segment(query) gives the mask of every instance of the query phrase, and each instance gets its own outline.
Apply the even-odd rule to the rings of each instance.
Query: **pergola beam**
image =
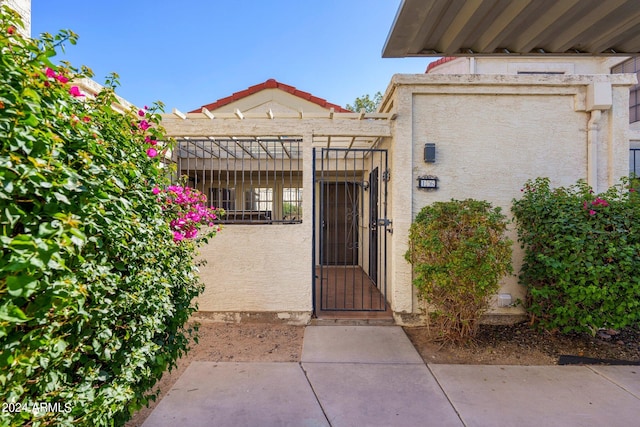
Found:
[[[270,152],[267,147],[263,145],[263,143],[259,137],[256,137],[255,139],[256,141],[262,149],[267,155],[270,159],[272,159],[274,158],[272,154]]]
[[[207,117],[212,120],[215,118],[214,114],[209,111],[206,107],[202,107],[201,112]]]
[[[349,143],[347,150],[351,150],[356,139],[356,137],[352,137]],[[344,159],[346,159],[348,155],[349,151],[346,151],[344,157]]]
[[[342,119],[338,117],[341,113],[336,113],[333,120],[326,119],[282,120],[269,120],[264,116],[260,119],[229,120],[216,117],[215,121],[207,118],[202,114],[188,114],[185,120],[168,114],[163,116],[162,124],[165,128],[168,137],[195,137],[206,138],[210,136],[232,135],[237,137],[274,136],[293,136],[311,133],[315,136],[370,137],[391,137],[391,120],[394,116],[385,113],[386,120],[357,120],[359,113],[344,113],[353,115],[353,119]],[[368,118],[369,114],[365,114],[364,118]]]
[[[231,156],[235,159],[238,157],[232,152],[225,147],[222,146],[215,138],[211,137],[208,138],[221,150],[225,152],[230,156]]]
[[[172,113],[174,115],[178,117],[183,120],[185,120],[187,117],[185,113],[183,113],[176,108],[173,108]]]

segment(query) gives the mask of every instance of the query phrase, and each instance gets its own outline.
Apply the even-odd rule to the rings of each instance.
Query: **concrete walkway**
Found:
[[[425,365],[400,327],[394,326],[308,326],[305,331],[301,363],[261,363],[193,362],[144,423],[143,427],[276,426],[492,426],[621,426],[640,425],[640,366],[507,366]]]

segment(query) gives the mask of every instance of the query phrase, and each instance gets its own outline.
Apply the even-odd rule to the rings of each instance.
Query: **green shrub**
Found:
[[[494,208],[487,202],[468,199],[463,201],[437,202],[423,208],[410,228],[410,249],[405,256],[413,265],[415,285],[421,298],[430,305],[429,322],[430,332],[435,332],[437,340],[461,341],[474,336],[482,313],[488,308],[490,296],[498,291],[500,278],[512,271],[511,260],[511,241],[503,236],[508,223],[500,208]]]
[[[525,183],[522,199],[514,200],[512,209],[517,221],[519,239],[525,249],[525,256],[519,279],[528,289],[527,307],[530,313],[545,329],[558,329],[564,332],[592,332],[603,327],[618,328],[638,324],[640,319],[640,201],[636,190],[625,181],[596,196],[585,182],[580,182],[568,188],[551,189],[547,177]]]
[[[0,402],[14,405],[0,414],[0,425],[88,425],[93,426],[122,425],[132,413],[156,396],[148,392],[160,376],[187,350],[192,331],[184,325],[193,311],[192,299],[201,292],[194,261],[195,240],[189,239],[173,242],[180,225],[170,222],[188,210],[163,211],[163,190],[169,184],[159,159],[163,157],[162,132],[158,107],[117,113],[111,106],[117,102],[113,90],[117,82],[115,76],[107,81],[107,88],[94,98],[83,95],[73,83],[76,78],[90,77],[90,70],[54,66],[49,59],[64,42],[74,43],[76,36],[67,30],[56,36],[43,35],[42,40],[23,39],[15,30],[19,23],[15,14],[4,8],[0,17],[0,327]]]

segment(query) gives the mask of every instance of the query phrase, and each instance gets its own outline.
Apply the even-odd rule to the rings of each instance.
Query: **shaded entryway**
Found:
[[[387,274],[386,269],[388,222],[387,218],[387,181],[388,176],[387,151],[382,149],[319,148],[314,150],[314,236],[316,240],[314,247],[314,312],[317,317],[337,317],[360,318],[391,317],[387,296]]]
[[[376,284],[364,271],[359,265],[352,266],[327,266],[316,268],[316,298],[324,314],[330,311],[334,315],[347,311],[384,312],[391,315],[382,292],[378,288]]]

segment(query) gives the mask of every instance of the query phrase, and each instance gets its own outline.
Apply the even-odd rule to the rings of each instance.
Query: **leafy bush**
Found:
[[[595,196],[587,183],[579,182],[572,187],[551,189],[547,177],[525,183],[522,198],[514,201],[512,209],[517,221],[519,239],[525,249],[525,256],[519,280],[528,288],[528,310],[541,326],[548,329],[559,329],[563,332],[593,332],[602,327],[618,328],[637,324],[640,320],[640,199],[637,191],[625,180],[601,194]]]
[[[500,208],[494,208],[487,202],[469,199],[463,201],[437,202],[423,208],[410,228],[410,249],[404,257],[414,265],[414,283],[420,295],[431,307],[429,328],[436,332],[436,339],[460,341],[475,335],[481,314],[488,308],[490,296],[497,292],[499,279],[512,271],[511,260],[511,241],[503,236],[508,223]]]
[[[201,292],[194,261],[195,239],[184,239],[176,244],[170,221],[190,210],[163,210],[167,202],[159,190],[169,184],[160,161],[169,145],[163,145],[158,107],[119,113],[114,111],[116,76],[107,81],[107,88],[94,98],[85,95],[71,82],[91,75],[89,70],[54,66],[50,59],[63,42],[75,43],[76,35],[67,31],[37,40],[24,39],[14,31],[19,24],[14,13],[4,8],[0,17],[0,261],[0,402],[13,405],[0,414],[0,425],[121,425],[151,397],[149,390],[168,367],[187,350],[192,330],[185,325],[193,310],[192,299]],[[204,238],[216,233],[211,228]]]

